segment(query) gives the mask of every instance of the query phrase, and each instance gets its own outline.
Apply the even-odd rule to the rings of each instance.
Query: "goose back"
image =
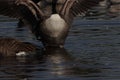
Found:
[[[26,42],[22,42],[19,40],[11,38],[1,38],[0,41],[0,55],[3,56],[16,56],[16,53],[24,51],[24,52],[28,52],[28,53],[36,50],[35,44],[34,46],[33,44]]]

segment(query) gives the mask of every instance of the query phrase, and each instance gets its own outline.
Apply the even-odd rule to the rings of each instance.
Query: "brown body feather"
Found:
[[[36,49],[35,45],[34,45],[30,43],[28,43],[22,42],[16,39],[10,38],[1,38],[0,41],[0,55],[3,56],[16,56],[16,53],[24,51],[25,52],[29,52],[27,53],[35,51]]]

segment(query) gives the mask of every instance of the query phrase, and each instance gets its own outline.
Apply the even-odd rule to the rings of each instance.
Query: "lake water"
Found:
[[[112,13],[110,13],[106,10],[102,8],[95,8],[97,9],[90,10],[88,14],[87,14],[83,17],[77,17],[74,21],[73,26],[71,29],[65,45],[65,49],[53,49],[45,50],[41,48],[37,51],[38,55],[33,57],[24,57],[10,58],[12,57],[5,58],[1,58],[0,61],[0,80],[120,80],[120,12]],[[20,40],[33,43],[42,47],[41,42],[37,41],[35,38],[27,28],[17,28],[17,20],[6,17],[0,16],[0,37],[10,37],[20,39]]]

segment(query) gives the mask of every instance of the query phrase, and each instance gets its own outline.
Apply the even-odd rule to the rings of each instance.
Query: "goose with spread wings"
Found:
[[[67,36],[72,22],[74,17],[76,17],[78,15],[86,13],[86,11],[92,7],[97,5],[100,1],[101,0],[0,0],[0,15],[3,15],[15,18],[22,19],[31,25],[29,27],[32,32],[37,38],[42,38],[40,39],[45,47],[49,46],[56,47],[63,47],[65,42],[65,40]]]

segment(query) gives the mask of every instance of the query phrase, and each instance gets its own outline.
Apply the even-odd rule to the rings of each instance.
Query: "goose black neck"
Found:
[[[37,3],[41,0],[32,0],[33,2]]]
[[[56,10],[57,0],[52,0],[52,14],[56,14],[58,12]]]

